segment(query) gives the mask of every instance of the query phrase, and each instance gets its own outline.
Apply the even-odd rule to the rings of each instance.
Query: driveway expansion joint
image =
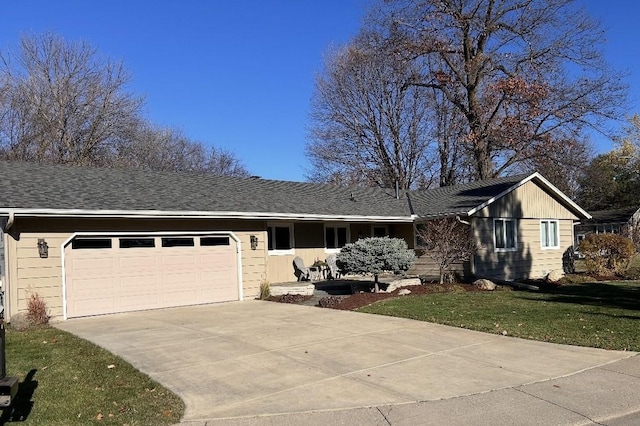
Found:
[[[559,408],[575,414],[582,417],[591,422],[597,425],[606,426],[606,424],[601,423],[595,420],[584,414],[554,402],[530,393],[523,390],[521,385],[518,387],[513,387],[512,389],[539,400],[544,402],[555,406]]]

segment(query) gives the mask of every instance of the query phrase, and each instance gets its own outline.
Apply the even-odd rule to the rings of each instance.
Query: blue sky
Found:
[[[102,54],[122,61],[133,76],[131,91],[146,97],[146,117],[155,123],[180,128],[193,139],[232,150],[253,174],[269,179],[304,180],[308,162],[304,155],[310,100],[313,90],[315,74],[321,70],[324,55],[330,46],[343,44],[357,32],[370,0],[156,0],[150,1],[128,0],[4,0],[0,12],[0,49],[15,46],[21,34],[39,33],[53,31],[69,39],[87,41]],[[640,6],[633,0],[622,1],[582,0],[588,11],[601,20],[607,31],[606,56],[615,67],[629,72],[631,112],[640,112],[640,71],[637,64],[640,57],[640,30],[635,21],[640,12]],[[600,151],[612,149],[609,141],[600,138],[595,144]]]

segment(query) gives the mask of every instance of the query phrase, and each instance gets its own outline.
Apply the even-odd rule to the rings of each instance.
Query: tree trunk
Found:
[[[374,291],[375,293],[379,293],[379,289],[378,274],[375,274],[374,277]]]
[[[439,275],[439,283],[440,285],[444,284],[445,269],[444,268],[440,268]]]

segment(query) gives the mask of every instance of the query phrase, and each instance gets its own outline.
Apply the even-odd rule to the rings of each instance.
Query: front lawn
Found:
[[[538,292],[528,291],[510,291],[446,293],[400,297],[384,300],[358,310],[364,312],[421,320],[481,331],[543,341],[608,349],[640,351],[640,281],[618,281],[575,284],[547,288]]]
[[[20,385],[15,405],[10,409],[5,409],[0,420],[0,424],[15,422],[26,425],[116,424],[121,425],[168,425],[178,423],[184,412],[184,405],[181,399],[121,359],[102,349],[69,333],[50,327],[41,327],[22,332],[7,330],[6,343],[7,375],[19,377]]]

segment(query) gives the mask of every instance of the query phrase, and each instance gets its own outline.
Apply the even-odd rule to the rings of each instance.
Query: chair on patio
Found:
[[[337,265],[337,256],[335,254],[328,256],[325,260],[329,274],[328,279],[336,279],[340,277],[341,273]]]
[[[294,273],[297,277],[297,281],[310,280],[311,278],[311,272],[310,268],[306,267],[302,258],[298,256],[296,256],[293,261]]]

